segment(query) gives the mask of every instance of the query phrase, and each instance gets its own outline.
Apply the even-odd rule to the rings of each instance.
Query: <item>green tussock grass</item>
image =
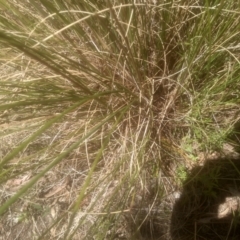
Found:
[[[171,213],[171,201],[166,200],[179,186],[179,175],[184,175],[183,166],[189,168],[200,161],[200,154],[220,150],[239,118],[240,88],[240,5],[235,1],[90,1],[26,1],[18,2],[1,0],[0,5],[0,112],[1,159],[0,164],[1,200],[0,213],[5,225],[5,233],[16,237],[21,227],[25,233],[29,228],[27,239],[121,239],[154,238],[154,234],[167,236],[168,233],[157,232],[146,224],[148,217],[165,203],[168,211],[158,214],[157,223],[168,220]]]

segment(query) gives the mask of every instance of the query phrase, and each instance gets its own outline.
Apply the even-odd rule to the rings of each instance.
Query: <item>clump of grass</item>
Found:
[[[235,9],[239,6],[233,1],[184,1],[180,3],[172,1],[148,1],[144,3],[119,1],[64,1],[53,2],[44,0],[40,2],[1,2],[1,23],[0,27],[1,55],[1,89],[0,95],[2,156],[0,181],[5,186],[2,190],[2,204],[0,211],[4,219],[9,219],[5,232],[14,231],[11,215],[23,204],[22,212],[26,212],[31,202],[42,209],[36,213],[26,214],[32,216],[38,228],[32,227],[32,237],[44,237],[48,234],[51,238],[78,239],[116,239],[122,236],[136,236],[142,232],[141,227],[153,208],[163,201],[176,182],[174,170],[179,163],[189,165],[192,159],[187,149],[182,148],[184,141],[195,144],[194,157],[201,151],[209,151],[214,148],[220,147],[236,120],[239,101],[239,12]],[[142,219],[136,219],[133,209],[145,209],[146,204],[151,206]],[[152,188],[152,179],[157,179],[157,184]],[[133,219],[133,231],[130,226],[129,219]],[[17,184],[17,189],[13,191],[8,189]],[[145,235],[154,238],[154,233]]]

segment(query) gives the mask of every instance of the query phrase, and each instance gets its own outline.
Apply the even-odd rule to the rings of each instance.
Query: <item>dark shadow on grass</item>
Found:
[[[173,211],[171,221],[171,234],[172,240],[228,240],[240,239],[240,167],[240,159],[234,159],[220,158],[222,159],[208,160],[203,167],[196,167],[191,173],[186,181],[185,180],[183,191],[180,197],[176,202]]]

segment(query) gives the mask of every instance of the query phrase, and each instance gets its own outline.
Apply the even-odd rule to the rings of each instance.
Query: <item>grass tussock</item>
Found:
[[[0,210],[3,234],[12,238],[48,239],[170,239],[169,232],[171,213],[175,199],[176,191],[180,186],[187,170],[204,159],[202,155],[221,150],[239,119],[240,87],[240,24],[240,5],[235,1],[90,1],[23,1],[18,3],[10,1],[0,1],[0,70],[0,111],[1,159],[0,163],[1,201]]]

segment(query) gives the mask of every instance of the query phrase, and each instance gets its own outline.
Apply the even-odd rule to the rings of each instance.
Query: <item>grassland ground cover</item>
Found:
[[[238,159],[239,144],[240,82],[240,5],[239,1],[202,0],[162,1],[86,0],[82,1],[68,0],[64,1],[32,0],[28,1],[0,0],[0,184],[0,234],[2,239],[144,239],[149,240],[178,239],[179,235],[171,230],[172,211],[181,191],[186,192],[187,183],[195,176],[194,169],[216,154],[219,160],[229,158]],[[201,239],[196,230],[190,230],[189,239]],[[219,175],[213,175],[211,180],[214,184]]]

